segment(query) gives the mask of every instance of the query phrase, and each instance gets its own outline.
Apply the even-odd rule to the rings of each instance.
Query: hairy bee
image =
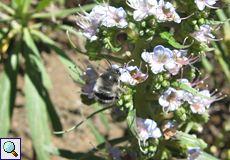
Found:
[[[96,81],[96,83],[93,89],[95,100],[101,104],[105,105],[109,105],[113,103],[114,103],[115,100],[120,98],[120,92],[124,92],[124,90],[125,89],[121,88],[121,79],[120,81],[121,74],[119,70],[120,67],[117,65],[111,65],[106,71],[102,73],[101,74]]]

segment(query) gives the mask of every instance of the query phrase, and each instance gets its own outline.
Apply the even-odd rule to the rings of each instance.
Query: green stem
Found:
[[[136,35],[136,32],[130,28],[128,27],[124,29],[123,29],[129,36],[131,39],[138,39],[139,37],[137,33]]]

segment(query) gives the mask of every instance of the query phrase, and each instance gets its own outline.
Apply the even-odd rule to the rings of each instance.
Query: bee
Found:
[[[96,81],[95,85],[93,89],[95,100],[101,104],[106,105],[110,105],[114,103],[116,99],[119,99],[120,97],[120,93],[125,91],[126,90],[121,87],[121,79],[120,81],[121,74],[119,70],[120,67],[117,65],[112,65],[108,68],[107,68],[105,72],[101,73],[101,74]]]

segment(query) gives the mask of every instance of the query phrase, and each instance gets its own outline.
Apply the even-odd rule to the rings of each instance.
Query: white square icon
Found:
[[[21,138],[0,138],[1,142],[0,143],[1,150],[0,151],[0,160],[15,160],[13,159],[20,160],[21,158]]]

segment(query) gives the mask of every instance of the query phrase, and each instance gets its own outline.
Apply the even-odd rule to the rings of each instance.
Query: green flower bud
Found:
[[[161,88],[161,84],[160,83],[156,83],[154,87],[155,87],[156,90],[160,90]]]
[[[146,39],[145,40],[146,43],[148,43],[152,41],[153,39],[152,35],[151,37],[150,37]]]
[[[201,25],[205,23],[204,19],[202,18],[201,17],[198,21],[198,24]]]
[[[183,107],[180,107],[179,109],[173,112],[174,113],[174,117],[178,123],[185,122],[187,118],[186,111]]]
[[[145,32],[144,34],[144,30],[140,30],[139,33],[140,36],[144,36]]]
[[[169,87],[170,86],[170,82],[168,80],[165,80],[160,84],[164,87]]]
[[[208,114],[191,114],[190,120],[194,122],[201,123],[206,123],[209,119],[210,115]]]
[[[192,24],[195,25],[197,24],[197,20],[195,20],[191,21]]]
[[[195,32],[196,31],[200,30],[199,26],[197,25],[195,25],[194,28]]]
[[[142,21],[141,23],[141,27],[145,28],[146,26],[146,21]]]

